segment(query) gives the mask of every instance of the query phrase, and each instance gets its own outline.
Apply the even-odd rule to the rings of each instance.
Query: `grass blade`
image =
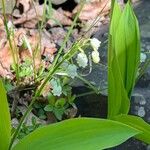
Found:
[[[0,80],[0,150],[8,150],[9,145],[11,136],[11,121],[10,117],[9,108],[7,100],[6,92],[3,86],[2,80]]]

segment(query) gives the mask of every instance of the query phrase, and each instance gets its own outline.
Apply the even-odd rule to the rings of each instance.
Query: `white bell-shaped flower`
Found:
[[[85,68],[88,64],[88,59],[85,53],[82,52],[77,55],[77,59],[76,59],[79,66]]]
[[[100,46],[101,42],[102,41],[100,41],[96,38],[92,38],[91,40],[90,38],[90,43],[92,47],[96,52]]]
[[[94,63],[99,63],[100,61],[99,52],[97,51],[93,51],[92,54],[92,59]]]

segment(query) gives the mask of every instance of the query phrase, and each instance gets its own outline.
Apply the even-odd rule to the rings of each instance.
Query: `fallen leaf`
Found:
[[[0,76],[5,77],[11,74],[10,67],[13,63],[13,59],[9,45],[9,43],[7,42],[4,47],[0,49]]]
[[[0,27],[4,26],[4,23],[2,18],[0,16]]]
[[[40,119],[31,112],[27,118],[25,120],[27,126],[32,126],[33,125],[32,121],[34,117],[36,119],[36,123],[41,123],[39,124],[45,125],[46,123],[46,121],[45,121],[41,119]],[[19,109],[22,114],[23,115],[24,115],[28,108],[25,106],[18,106],[17,108]]]
[[[30,21],[35,20],[37,20],[37,22],[35,22],[34,27],[35,27],[38,21],[42,19],[43,9],[43,5],[35,5],[35,7],[26,12],[22,14],[19,18],[15,19],[13,23],[15,24],[13,25],[23,24]],[[14,17],[16,17],[15,15]]]
[[[17,0],[17,5],[15,6],[19,7],[21,5],[23,8],[23,13],[27,12],[29,10],[30,6],[31,0]]]
[[[67,11],[62,10],[62,8],[61,8],[57,9],[58,10],[53,9],[53,13],[51,17],[52,18],[48,20],[47,23],[48,25],[52,26],[56,26],[57,25],[58,26],[60,24],[66,26],[64,25],[68,26],[72,24],[72,20],[69,18],[73,15]]]
[[[95,1],[88,3],[85,4],[79,16],[79,18],[81,21],[84,20],[91,20],[95,19],[98,15],[103,16],[107,14],[108,14],[109,10],[110,10],[110,6],[111,2],[110,0],[102,0],[100,1]],[[80,3],[73,11],[73,14],[75,14],[79,11],[80,7]]]

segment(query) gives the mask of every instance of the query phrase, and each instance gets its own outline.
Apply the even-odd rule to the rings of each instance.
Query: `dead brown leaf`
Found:
[[[95,19],[98,15],[103,16],[109,13],[111,1],[109,0],[103,0],[99,1],[95,0],[96,1],[93,1],[84,5],[84,7],[80,14],[79,18],[81,18],[79,19],[83,21],[86,20],[91,20]],[[79,5],[73,10],[73,14],[76,14],[80,8],[80,5]]]
[[[18,8],[20,4],[21,6],[22,4],[23,10],[24,13],[28,11],[30,7],[31,0],[17,0],[17,6]]]
[[[0,76],[6,77],[7,76],[10,74],[11,74],[10,69],[10,67],[13,63],[13,59],[9,44],[8,42],[7,42],[4,47],[0,49]]]
[[[72,24],[72,20],[69,18],[73,15],[67,11],[62,10],[62,8],[57,9],[59,10],[53,10],[53,14],[51,18],[51,19],[48,20],[47,24],[51,26],[55,26],[59,24],[58,23],[62,25],[64,25],[68,26]]]
[[[13,48],[17,48],[18,52],[19,63],[26,60],[28,57],[28,59],[32,59],[32,55],[33,53],[34,55],[34,59],[36,68],[38,68],[43,64],[41,61],[41,55],[43,55],[49,58],[50,62],[53,58],[53,54],[57,51],[56,46],[52,40],[51,37],[51,35],[46,31],[41,34],[41,38],[39,35],[39,33],[37,30],[20,28],[16,30],[15,31],[15,35],[13,41],[12,39],[13,47]],[[10,67],[13,63],[13,61],[12,52],[10,48],[9,43],[6,38],[5,31],[2,32],[3,33],[3,37],[1,37],[2,34],[0,34],[1,39],[0,42],[0,74],[1,76],[5,76],[10,73]],[[27,39],[31,46],[32,52],[32,54],[31,53],[27,47],[26,48],[22,46],[23,42],[22,40],[25,35]],[[1,29],[0,31],[1,32]]]
[[[36,28],[35,27],[36,25],[39,20],[41,20],[43,12],[43,5],[37,5],[33,8],[32,8],[28,11],[22,14],[19,18],[15,19],[13,23],[15,24],[15,25],[28,23],[33,20],[34,20],[36,21],[32,22],[32,27]],[[31,27],[31,24],[29,24],[29,28]],[[14,13],[14,17],[17,17],[19,16],[15,16],[15,15]],[[28,27],[27,24],[26,25],[26,27]]]

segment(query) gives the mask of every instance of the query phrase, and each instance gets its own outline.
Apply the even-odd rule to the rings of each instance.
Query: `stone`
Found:
[[[150,45],[147,45],[146,48],[147,51],[150,51]]]
[[[12,123],[12,127],[16,129],[19,123],[18,119],[17,118],[13,118],[11,121]]]
[[[138,93],[134,93],[133,95],[134,103],[136,104],[145,105],[146,103],[146,101],[143,95]]]
[[[150,150],[150,145],[148,145],[147,148],[147,150]]]
[[[146,113],[144,107],[139,107],[139,109],[137,113],[138,116],[143,117],[144,117]]]

